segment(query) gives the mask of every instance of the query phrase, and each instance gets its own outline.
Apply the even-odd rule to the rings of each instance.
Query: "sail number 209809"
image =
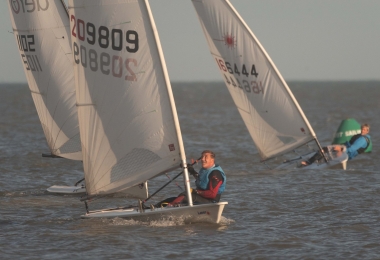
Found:
[[[248,93],[252,93],[257,94],[264,93],[264,89],[263,89],[261,81],[253,80],[248,80],[251,76],[255,76],[257,78],[258,74],[253,63],[250,69],[244,64],[240,65],[242,66],[238,68],[237,64],[232,65],[230,62],[226,62],[219,58],[215,58],[216,61],[219,68],[225,77],[225,81],[227,85],[232,85],[233,87],[237,87],[243,90]]]
[[[131,58],[125,58],[115,54],[119,54],[123,49],[130,53],[136,53],[139,49],[139,40],[138,33],[133,30],[128,30],[125,32],[121,29],[110,29],[105,26],[100,26],[97,29],[94,24],[75,17],[73,14],[70,18],[72,23],[71,35],[79,40],[79,42],[86,42],[90,45],[98,45],[100,48],[109,50],[106,52],[102,52],[98,53],[95,49],[90,48],[88,49],[83,45],[78,45],[75,41],[73,44],[73,48],[74,60],[76,64],[80,64],[85,68],[89,67],[94,72],[99,71],[105,75],[111,75],[117,78],[121,78],[124,74],[124,79],[130,81],[137,81],[137,77],[135,71],[138,65],[137,59]],[[114,55],[109,53],[113,51],[117,51]]]

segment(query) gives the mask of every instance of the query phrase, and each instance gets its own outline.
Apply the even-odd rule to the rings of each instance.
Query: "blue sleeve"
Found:
[[[366,139],[362,136],[356,140],[353,144],[347,147],[347,151],[349,152],[353,152],[356,151],[361,148],[366,148],[367,144],[367,143]]]

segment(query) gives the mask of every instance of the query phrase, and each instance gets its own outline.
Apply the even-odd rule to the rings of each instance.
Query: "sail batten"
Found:
[[[316,139],[315,134],[301,108],[281,75],[271,59],[255,36],[228,0],[216,0],[198,1],[192,0],[212,56],[220,71],[226,85],[251,136],[260,154],[262,160],[266,160],[285,153]]]
[[[141,0],[74,0],[69,0],[72,45],[77,94],[77,103],[83,151],[83,161],[87,193],[89,197],[116,192],[141,183],[163,173],[180,167],[183,145],[176,126],[177,114],[173,110],[172,92],[155,27],[147,1]]]

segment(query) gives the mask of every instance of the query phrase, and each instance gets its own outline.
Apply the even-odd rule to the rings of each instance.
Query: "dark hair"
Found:
[[[212,158],[216,158],[215,157],[214,151],[213,153],[211,150],[204,150],[202,153],[202,157],[203,155],[203,154],[208,153],[210,154]]]

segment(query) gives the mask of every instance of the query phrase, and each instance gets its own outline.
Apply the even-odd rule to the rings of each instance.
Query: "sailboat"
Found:
[[[193,205],[191,198],[188,172],[186,165],[186,157],[177,112],[162,50],[148,1],[110,0],[69,0],[70,26],[76,83],[78,115],[82,143],[83,161],[87,196],[82,198],[86,206],[86,213],[81,218],[116,217],[144,220],[152,220],[181,215],[185,221],[205,221],[219,223],[222,212],[227,202]],[[151,208],[147,210],[139,204],[133,207],[120,207],[96,210],[89,210],[90,201],[115,193],[178,168],[184,164],[183,177],[189,205],[179,207]]]
[[[192,0],[212,56],[216,64],[240,114],[258,150],[262,162],[267,162],[287,154],[286,160],[282,160],[276,168],[295,166],[302,160],[315,153],[309,150],[305,154],[297,152],[298,148],[314,142],[317,151],[322,149],[316,136],[310,124],[294,96],[268,54],[244,21],[228,0]],[[347,159],[346,154],[338,155],[331,153],[331,158],[325,155],[323,163],[311,165],[305,168],[324,168],[339,164]]]
[[[14,34],[29,87],[50,152],[50,154],[43,154],[42,157],[64,158],[74,160],[82,160],[81,148],[76,106],[74,76],[72,65],[71,51],[67,29],[69,22],[64,3],[59,0],[52,1],[40,1],[29,3],[22,1],[8,1],[8,5]],[[52,192],[75,192],[80,193],[85,191],[84,187],[74,185],[70,187],[52,186]]]
[[[63,0],[45,0],[28,2],[9,0],[8,4],[13,30],[30,91],[50,150],[50,154],[43,154],[44,157],[63,158],[81,161],[82,157],[76,102],[76,97],[72,53],[70,39],[68,11]],[[47,189],[50,193],[80,194],[85,192],[85,186],[78,182],[72,186],[64,186],[54,185]],[[147,198],[147,189],[146,184],[141,188],[134,188],[140,198]]]
[[[35,1],[27,4],[23,1],[8,1],[9,10],[14,34],[20,55],[21,60],[32,97],[52,156],[65,158],[73,160],[82,160],[81,148],[76,106],[74,76],[72,68],[72,63],[71,50],[67,31],[68,21],[67,14],[62,2],[58,0],[52,1]]]

